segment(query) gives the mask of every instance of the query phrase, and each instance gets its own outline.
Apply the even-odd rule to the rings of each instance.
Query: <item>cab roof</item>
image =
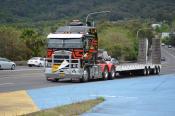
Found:
[[[89,32],[89,29],[95,28],[96,27],[82,26],[62,26],[64,27],[59,27],[61,28],[57,29],[55,33],[84,33],[85,34]]]

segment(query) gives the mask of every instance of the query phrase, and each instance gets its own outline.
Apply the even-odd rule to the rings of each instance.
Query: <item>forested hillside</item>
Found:
[[[9,23],[26,22],[47,21],[65,19],[77,18],[85,19],[86,15],[90,12],[105,10],[109,10],[112,11],[109,15],[109,20],[114,21],[114,20],[118,20],[134,18],[153,18],[157,20],[158,21],[166,20],[170,20],[170,21],[174,18],[175,14],[175,1],[173,0],[1,0],[0,3],[0,23]]]
[[[137,34],[140,29],[139,35],[144,35],[141,37],[146,37],[150,39],[153,37],[153,30],[149,30],[152,23],[159,22],[162,26],[154,31],[157,33],[166,32],[170,31],[175,30],[175,0],[110,0],[0,0],[0,57],[4,57],[8,58],[12,60],[26,60],[34,56],[46,56],[47,41],[47,37],[48,33],[53,32],[58,28],[69,23],[73,19],[81,19],[81,21],[85,22],[85,19],[88,13],[97,11],[108,10],[112,13],[94,15],[89,18],[94,20],[97,27],[98,34],[99,38],[99,48],[106,49],[112,57],[117,57],[122,60],[136,60],[138,51],[138,39]],[[171,39],[168,44],[172,43],[175,39]]]

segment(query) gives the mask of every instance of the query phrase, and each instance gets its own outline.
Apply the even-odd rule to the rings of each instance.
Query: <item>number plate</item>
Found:
[[[59,77],[64,77],[66,75],[63,73],[58,74],[61,76]]]
[[[58,69],[60,65],[56,64],[55,63],[52,67],[52,72],[54,72],[58,71]]]

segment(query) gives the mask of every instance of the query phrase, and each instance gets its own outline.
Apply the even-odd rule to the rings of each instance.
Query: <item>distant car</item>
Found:
[[[162,42],[161,46],[165,46],[164,42],[163,44]]]
[[[116,58],[111,58],[111,61],[110,62],[115,65],[120,63],[119,62]]]
[[[6,58],[1,58],[0,56],[0,69],[8,69],[15,70],[16,64],[10,60]]]
[[[161,61],[165,61],[166,60],[165,57],[161,57]]]
[[[168,45],[168,48],[172,48],[172,46],[170,45]]]
[[[29,59],[27,63],[29,67],[36,66],[40,67],[44,66],[44,58],[40,57],[31,57],[33,58]]]

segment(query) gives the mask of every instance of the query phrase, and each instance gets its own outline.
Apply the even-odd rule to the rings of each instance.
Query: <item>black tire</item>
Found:
[[[42,67],[42,64],[40,62],[39,67]]]
[[[143,70],[143,75],[146,76],[147,74],[147,70],[146,66]]]
[[[33,66],[29,64],[28,66],[31,67]]]
[[[154,75],[157,74],[157,67],[154,67],[153,72]]]
[[[1,70],[1,66],[0,64],[0,68]]]
[[[116,71],[115,73],[115,67],[113,66],[112,65],[111,70],[109,73],[109,79],[111,79],[111,80],[115,78],[116,74],[115,75]]]
[[[102,72],[102,76],[103,80],[107,80],[109,75],[108,68],[106,65],[104,68],[103,74]]]
[[[88,82],[90,77],[90,73],[89,68],[85,68],[83,74],[82,79],[81,77],[81,82]]]
[[[15,66],[14,63],[11,67],[11,70],[15,70]]]
[[[147,75],[150,75],[151,74],[151,70],[149,66],[147,69]]]
[[[160,72],[160,67],[158,66],[156,70],[156,71],[157,76]]]

